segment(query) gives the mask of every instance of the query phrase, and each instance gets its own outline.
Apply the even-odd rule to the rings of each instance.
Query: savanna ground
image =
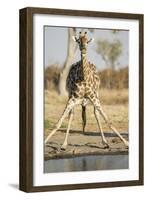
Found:
[[[74,112],[74,118],[72,122],[71,128],[68,140],[68,146],[66,151],[61,150],[60,148],[63,143],[65,135],[68,122],[68,116],[64,121],[61,127],[57,132],[50,140],[45,147],[45,159],[53,158],[68,157],[80,155],[93,154],[120,154],[127,153],[128,150],[121,141],[108,127],[105,123],[101,117],[101,120],[103,129],[107,140],[110,146],[108,149],[104,149],[101,141],[101,137],[93,111],[93,106],[89,104],[86,108],[87,122],[85,133],[83,135],[82,129],[81,106],[75,107]],[[110,89],[112,90],[106,89],[100,89],[100,97],[103,108],[108,117],[119,132],[128,140],[128,89]],[[65,107],[68,98],[64,98],[58,95],[56,91],[52,90],[45,90],[45,110],[44,108],[45,115],[44,124],[44,128],[45,138],[55,126],[61,115]]]

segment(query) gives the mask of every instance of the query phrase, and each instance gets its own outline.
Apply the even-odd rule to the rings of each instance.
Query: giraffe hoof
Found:
[[[127,140],[125,143],[126,148],[129,148],[129,142]]]
[[[104,144],[104,149],[107,149],[111,147],[107,144]]]
[[[62,145],[60,149],[63,151],[66,151],[66,146]]]
[[[110,148],[110,147],[106,141],[102,141],[103,147],[105,149]]]

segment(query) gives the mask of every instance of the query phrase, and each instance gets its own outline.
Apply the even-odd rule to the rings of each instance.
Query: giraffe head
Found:
[[[92,39],[88,39],[87,36],[87,32],[79,32],[79,38],[78,38],[74,36],[73,35],[73,40],[78,43],[79,47],[80,50],[82,54],[86,54],[87,49],[87,45],[94,40]]]

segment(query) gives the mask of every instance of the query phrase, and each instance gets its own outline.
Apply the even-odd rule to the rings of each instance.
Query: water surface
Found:
[[[44,162],[44,171],[45,173],[60,172],[82,171],[103,170],[122,169],[126,169],[130,166],[129,165],[128,155],[92,155],[88,156],[84,156],[71,158],[53,159],[48,160]]]

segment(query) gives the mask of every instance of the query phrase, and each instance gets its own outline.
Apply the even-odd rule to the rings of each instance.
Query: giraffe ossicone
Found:
[[[79,45],[79,49],[81,53],[81,60],[73,64],[70,69],[66,82],[66,85],[69,96],[69,98],[64,111],[56,126],[52,131],[46,138],[45,141],[45,145],[61,126],[64,119],[69,115],[69,121],[65,137],[63,144],[61,148],[65,150],[68,144],[68,140],[69,132],[71,124],[73,117],[73,111],[75,106],[78,105],[82,105],[83,132],[84,131],[86,124],[86,116],[85,109],[88,102],[92,103],[94,108],[94,113],[101,135],[102,139],[102,143],[104,146],[104,148],[108,148],[109,146],[107,141],[104,135],[102,127],[99,116],[101,115],[104,120],[109,127],[121,140],[127,147],[129,146],[128,141],[123,138],[122,136],[110,122],[107,116],[103,110],[100,102],[99,95],[99,89],[100,81],[99,77],[97,73],[96,66],[88,61],[86,56],[88,44],[94,40],[92,38],[88,39],[87,34],[87,32],[79,32],[79,37],[73,36],[73,40]]]

